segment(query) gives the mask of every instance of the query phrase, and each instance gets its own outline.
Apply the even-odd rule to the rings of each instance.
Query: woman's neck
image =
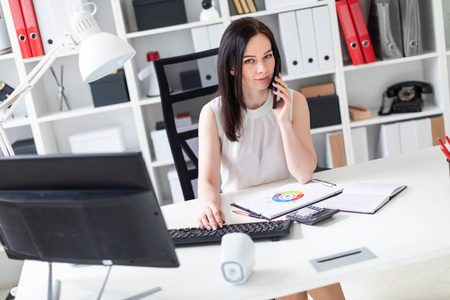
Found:
[[[248,109],[253,109],[251,110],[257,109],[263,105],[266,101],[268,96],[269,90],[270,89],[267,89],[263,90],[244,90],[243,93],[244,101],[247,108]]]

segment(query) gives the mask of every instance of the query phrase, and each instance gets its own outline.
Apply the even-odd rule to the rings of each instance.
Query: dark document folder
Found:
[[[411,56],[421,54],[423,51],[423,45],[421,33],[421,29],[420,14],[419,4],[418,0],[401,0],[400,3],[401,18],[402,26],[404,54],[406,56]]]
[[[376,56],[382,60],[403,57],[403,50],[401,24],[399,6],[397,0],[373,0],[371,7],[368,27]]]

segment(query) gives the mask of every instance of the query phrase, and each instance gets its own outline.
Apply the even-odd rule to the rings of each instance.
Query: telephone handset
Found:
[[[280,58],[276,58],[275,66],[274,71],[273,77],[269,87],[271,89],[273,89],[272,81],[273,83],[275,80],[275,76],[279,76],[278,75],[280,72]],[[273,109],[275,109],[277,100],[277,95],[274,94],[273,97],[273,106],[272,104]]]
[[[383,93],[381,106],[378,115],[385,115],[393,113],[420,112],[422,110],[423,104],[422,93],[432,93],[432,88],[430,84],[425,82],[415,81],[409,81],[405,82],[398,83],[387,88],[387,90]],[[391,99],[391,103],[389,109],[386,102]]]

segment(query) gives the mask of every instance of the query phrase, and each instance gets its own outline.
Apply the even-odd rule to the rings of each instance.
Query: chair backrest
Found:
[[[198,126],[195,122],[203,105],[210,101],[217,90],[218,86],[217,73],[217,57],[218,49],[214,49],[175,57],[159,59],[153,61],[159,86],[161,99],[162,110],[168,138],[175,166],[181,186],[185,201],[196,198],[196,188],[193,188],[193,183],[195,186],[198,176]],[[189,125],[183,124],[182,120],[187,120],[178,117],[181,115],[186,115],[187,112],[192,118],[195,124]]]

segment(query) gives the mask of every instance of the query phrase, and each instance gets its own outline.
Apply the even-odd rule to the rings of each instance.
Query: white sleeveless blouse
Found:
[[[243,118],[243,130],[238,142],[232,142],[225,136],[221,121],[220,104],[220,97],[213,99],[210,104],[214,111],[217,123],[221,145],[221,151],[222,159],[221,163],[222,191],[225,192],[276,181],[288,178],[290,174],[288,170],[285,155],[281,134],[277,121],[272,112],[272,100],[270,92],[268,98],[260,108],[253,110],[248,109]],[[290,88],[291,99],[293,99],[293,92]],[[292,105],[291,107],[291,121],[292,119]]]

